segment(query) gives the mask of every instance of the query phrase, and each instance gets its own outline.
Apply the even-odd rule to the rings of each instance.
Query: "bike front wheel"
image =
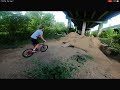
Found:
[[[31,52],[34,50],[31,48],[24,50],[22,54],[23,57],[27,58],[33,55],[35,53]]]
[[[42,45],[42,47],[40,49],[41,52],[45,52],[48,48],[48,45]]]

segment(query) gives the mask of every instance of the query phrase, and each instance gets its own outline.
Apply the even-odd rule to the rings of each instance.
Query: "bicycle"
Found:
[[[37,52],[32,52],[34,50],[31,48],[29,48],[27,49],[22,52],[22,56],[26,58],[30,57],[35,53]],[[48,48],[48,45],[44,44],[44,42],[42,43],[40,43],[40,45],[39,49],[35,50],[38,52],[41,51],[41,52],[45,52]]]

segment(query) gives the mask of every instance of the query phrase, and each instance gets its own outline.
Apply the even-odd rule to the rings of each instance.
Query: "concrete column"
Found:
[[[71,24],[71,20],[72,19],[68,18],[68,29],[70,33]]]
[[[76,25],[75,27],[75,32],[77,33],[78,32],[77,27]]]
[[[101,34],[103,26],[103,23],[100,23],[98,27],[98,30],[97,37]]]
[[[82,31],[82,35],[86,34],[85,33],[86,27],[86,22],[83,22]]]
[[[68,22],[68,28],[71,28],[71,19],[69,17]]]

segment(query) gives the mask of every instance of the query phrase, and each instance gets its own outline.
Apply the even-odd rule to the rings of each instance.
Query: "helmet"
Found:
[[[41,25],[40,24],[39,29],[43,29],[44,27],[45,26]]]

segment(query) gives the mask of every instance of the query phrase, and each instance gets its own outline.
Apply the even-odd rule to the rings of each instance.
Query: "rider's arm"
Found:
[[[46,41],[43,37],[43,35],[40,35],[40,37],[43,41],[47,42]]]

